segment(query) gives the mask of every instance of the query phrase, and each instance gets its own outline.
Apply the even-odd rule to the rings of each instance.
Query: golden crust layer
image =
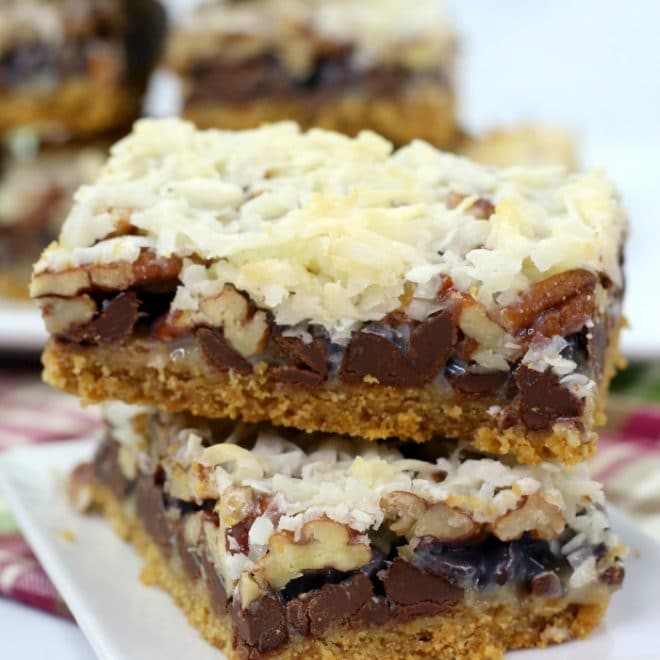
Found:
[[[128,127],[139,116],[141,101],[141,93],[128,85],[121,87],[90,79],[83,78],[62,82],[54,92],[47,94],[18,90],[0,94],[0,134],[22,125],[34,125],[47,132],[51,130],[59,131],[63,130],[75,136],[90,137],[120,128]]]
[[[521,648],[542,648],[571,639],[587,637],[600,622],[607,608],[607,602],[588,605],[566,605],[555,600],[533,609],[523,608],[515,603],[501,604],[476,611],[465,604],[457,606],[449,613],[398,624],[360,630],[339,630],[323,638],[306,638],[272,656],[282,660],[328,660],[332,658],[345,658],[351,660],[369,660],[379,658],[434,658],[438,660],[471,660],[504,658],[504,651]],[[160,587],[171,595],[191,623],[207,641],[225,651],[229,660],[238,660],[242,656],[232,649],[229,618],[215,615],[208,597],[204,591],[196,590],[164,557],[160,550],[140,525],[126,516],[119,501],[104,487],[96,486],[94,496],[95,502],[120,536],[133,544],[145,561],[141,578],[145,584]]]
[[[459,138],[459,128],[457,123],[455,98],[452,92],[433,83],[423,84],[412,84],[402,95],[375,98],[357,93],[343,95],[319,105],[310,103],[304,99],[279,100],[266,98],[252,101],[248,104],[232,105],[191,104],[184,112],[184,117],[194,122],[201,128],[216,128],[239,130],[257,127],[265,123],[290,119],[297,121],[304,129],[315,127],[333,130],[350,135],[357,135],[360,131],[369,129],[379,133],[397,145],[403,145],[415,139],[423,139],[441,148],[453,148]]]
[[[364,437],[371,440],[396,437],[425,442],[436,435],[471,440],[478,450],[492,453],[513,454],[520,463],[535,464],[542,460],[558,460],[570,465],[586,460],[595,450],[594,434],[590,431],[591,425],[604,423],[604,407],[608,385],[619,360],[618,337],[614,337],[608,353],[597,410],[584,420],[587,430],[581,435],[572,427],[557,425],[552,430],[533,433],[519,425],[502,432],[494,418],[487,411],[492,402],[456,395],[431,386],[420,388],[401,388],[364,384],[333,387],[307,388],[286,383],[275,383],[269,378],[265,364],[259,365],[249,377],[215,370],[203,360],[172,360],[161,354],[160,359],[129,342],[119,350],[115,347],[95,347],[83,348],[50,340],[43,355],[44,379],[53,386],[78,396],[87,404],[118,399],[126,403],[155,405],[171,412],[187,411],[202,417],[241,419],[252,422],[265,421],[306,431],[323,431]]]

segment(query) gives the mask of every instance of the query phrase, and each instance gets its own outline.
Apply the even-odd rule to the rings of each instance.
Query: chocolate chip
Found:
[[[93,320],[88,323],[70,329],[59,337],[81,344],[117,344],[122,342],[132,334],[140,314],[139,310],[140,302],[135,292],[129,291],[120,294],[110,301],[105,303],[102,309]]]
[[[312,570],[305,570],[300,577],[290,580],[280,594],[287,602],[293,600],[310,592],[316,591],[329,584],[337,584],[347,579],[351,574],[331,568],[326,569]]]
[[[346,350],[340,371],[340,378],[347,383],[362,383],[365,376],[371,376],[377,379],[382,385],[396,385],[400,386],[417,384],[420,374],[416,372],[409,360],[395,345],[382,336],[366,331],[361,331],[354,334]]]
[[[271,376],[278,381],[289,382],[308,387],[314,387],[320,385],[327,379],[328,367],[329,340],[324,336],[315,335],[307,344],[301,337],[285,337],[281,331],[274,331],[272,337],[283,365],[271,367]]]
[[[357,613],[372,595],[372,586],[370,581],[364,574],[358,574],[343,583],[335,585],[327,585],[308,599],[307,610],[310,624],[309,629],[311,636],[321,636],[334,625],[347,620]]]
[[[496,394],[509,380],[510,373],[501,371],[479,372],[472,371],[466,366],[460,363],[454,361],[450,361],[445,370],[445,375],[453,388],[465,394],[481,395],[490,394]]]
[[[394,605],[392,612],[393,617],[398,620],[404,622],[419,618],[426,617],[435,616],[446,612],[449,608],[455,604],[454,602],[440,603],[429,601],[420,602],[408,605]]]
[[[158,545],[166,556],[170,556],[172,532],[169,525],[166,511],[163,501],[162,489],[156,484],[152,476],[143,476],[138,479],[136,491],[136,512],[147,531]]]
[[[251,363],[247,360],[237,351],[231,347],[220,330],[205,328],[201,328],[196,331],[195,336],[200,345],[205,356],[210,363],[218,369],[222,371],[228,371],[232,370],[242,375],[250,375],[253,369]]]
[[[265,595],[254,602],[245,610],[235,600],[231,605],[231,614],[239,636],[242,642],[248,646],[253,647],[262,653],[276,649],[287,641],[288,637],[285,610],[279,599],[271,595]]]
[[[94,468],[96,477],[106,486],[121,500],[128,494],[132,484],[121,471],[118,460],[119,449],[120,445],[116,442],[111,440],[105,440],[100,446],[97,451],[94,460]]]
[[[423,572],[411,564],[400,559],[396,559],[388,569],[380,575],[385,587],[386,593],[389,599],[400,605],[415,605],[419,603],[428,601],[448,607],[463,599],[463,590],[451,584],[444,579]]]
[[[558,377],[549,370],[540,372],[525,366],[519,366],[514,375],[519,392],[517,403],[520,419],[529,430],[542,430],[551,427],[558,419],[579,417],[583,413],[584,405],[582,400],[576,398],[567,388],[560,384]]]
[[[371,376],[377,379],[380,384],[398,386],[422,386],[433,381],[446,363],[456,338],[456,327],[453,313],[449,310],[443,310],[430,317],[425,321],[416,325],[411,333],[407,354],[400,349],[392,340],[382,334],[366,329],[354,333],[345,353],[339,375],[345,383],[362,383],[365,376]]]
[[[307,603],[304,601],[297,598],[287,603],[286,612],[287,621],[289,626],[289,630],[303,637],[309,636],[309,628],[310,624],[307,612]]]
[[[441,544],[435,537],[425,536],[420,541],[415,550],[414,561],[415,566],[424,572],[441,579],[446,582],[454,585],[475,584],[482,579],[482,559],[485,555],[482,547],[470,547]]]
[[[529,585],[532,595],[544,598],[559,598],[565,593],[560,579],[558,575],[551,571],[545,571],[532,578]]]
[[[218,574],[212,562],[203,553],[201,559],[206,584],[211,598],[211,602],[214,610],[217,615],[222,616],[226,614],[228,610],[227,603],[227,594],[222,580]]]
[[[364,604],[351,618],[349,622],[349,626],[358,629],[370,626],[375,626],[384,625],[391,617],[392,613],[388,601],[382,597],[371,596]]]
[[[409,348],[409,353],[415,367],[424,369],[426,373],[425,380],[432,381],[446,363],[456,338],[456,326],[453,312],[449,310],[443,310],[431,316],[423,322],[416,326],[412,333]]]
[[[287,604],[287,618],[290,628],[300,635],[322,636],[334,626],[343,625],[361,612],[363,617],[374,619],[382,615],[382,608],[370,608],[364,609],[372,598],[373,590],[372,583],[366,575],[359,573],[337,584],[327,584],[322,587],[294,599]]]

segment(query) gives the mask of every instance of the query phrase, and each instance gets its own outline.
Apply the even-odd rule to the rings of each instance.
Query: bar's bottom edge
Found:
[[[524,648],[542,648],[574,639],[585,638],[599,625],[607,609],[608,601],[592,604],[569,604],[549,601],[531,611],[513,602],[485,605],[481,608],[460,604],[447,613],[406,622],[355,630],[340,629],[322,638],[304,638],[266,655],[281,660],[328,660],[333,657],[351,660],[374,660],[384,658],[434,658],[438,660],[470,660],[503,658],[505,651]],[[124,506],[107,487],[95,484],[93,496],[94,503],[119,536],[132,544],[144,561],[140,579],[145,585],[158,587],[169,594],[191,624],[209,643],[225,652],[229,660],[244,660],[244,653],[233,648],[230,616],[219,616],[214,610],[209,597],[203,590],[198,589],[167,559],[139,521],[128,514]]]

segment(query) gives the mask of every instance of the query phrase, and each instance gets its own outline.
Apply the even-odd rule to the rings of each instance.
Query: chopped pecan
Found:
[[[495,207],[491,201],[483,197],[479,197],[472,203],[466,211],[477,219],[486,220],[490,218],[496,210]],[[459,206],[468,196],[452,190],[448,195],[445,202],[448,208],[453,209]]]
[[[168,283],[177,279],[182,266],[182,261],[178,256],[163,257],[156,254],[152,249],[142,249],[137,259],[133,262],[120,261],[104,264],[85,264],[75,268],[55,272],[46,271],[35,274],[31,284],[31,296],[35,298],[49,295],[69,297],[94,289],[100,289],[106,291],[121,291],[132,287]]]
[[[523,294],[518,302],[503,309],[501,313],[501,319],[504,326],[510,333],[517,334],[526,329],[531,328],[547,336],[555,334],[565,336],[572,333],[581,328],[594,311],[595,307],[594,293],[597,281],[596,275],[583,269],[576,269],[555,275],[533,285],[530,290]]]
[[[395,533],[405,536],[409,535],[417,522],[424,516],[427,506],[425,501],[421,498],[411,493],[403,491],[394,491],[383,496],[380,501],[380,507],[385,515],[385,519],[390,521],[389,528]]]
[[[95,301],[87,295],[71,298],[64,298],[53,296],[42,297],[36,301],[41,309],[44,322],[49,333],[59,335],[66,333],[70,328],[87,324],[97,315],[97,306]]]
[[[431,536],[443,543],[455,543],[464,542],[480,535],[481,526],[465,513],[441,503],[436,503],[430,507],[418,521],[414,529],[414,536],[419,537]]]
[[[500,517],[493,525],[493,532],[501,541],[508,541],[520,538],[524,532],[529,531],[538,539],[551,540],[557,537],[565,528],[566,522],[560,509],[537,494],[530,496],[523,498],[521,506]]]
[[[270,325],[266,312],[259,310],[254,310],[245,296],[231,287],[226,287],[219,295],[204,299],[199,304],[199,312],[172,310],[166,320],[159,329],[159,334],[164,337],[175,336],[179,333],[191,331],[201,326],[206,326],[221,334],[230,347],[244,358],[251,357],[263,351],[267,345],[270,332]]]
[[[350,571],[365,565],[371,560],[371,550],[365,543],[353,543],[348,527],[327,519],[311,520],[304,524],[301,531],[301,542],[295,542],[290,532],[277,532],[270,537],[268,552],[262,561],[265,579],[276,590],[282,589],[290,580],[300,576],[306,570],[315,570],[327,568],[334,568],[340,571]]]

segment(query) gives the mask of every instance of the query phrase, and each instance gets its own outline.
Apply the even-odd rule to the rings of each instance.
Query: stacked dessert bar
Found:
[[[320,126],[353,135],[364,129],[374,129],[399,145],[420,137],[445,148],[455,144],[459,136],[453,84],[456,36],[452,25],[438,0],[417,0],[413,8],[408,0],[244,0],[214,0],[189,13],[171,34],[166,61],[167,68],[182,79],[184,115],[201,126],[235,129],[252,128],[269,121],[293,119],[305,127]]]
[[[0,4],[0,295],[15,298],[27,298],[31,266],[48,243],[56,237],[76,189],[96,177],[111,142],[126,132],[139,113],[148,73],[155,61],[164,31],[164,12],[154,0],[56,0],[3,0]]]
[[[292,122],[239,132],[197,129],[180,120],[144,121],[116,146],[96,183],[81,189],[58,242],[45,251],[34,270],[32,289],[52,335],[44,357],[46,381],[89,402],[106,403],[106,433],[93,463],[73,473],[70,492],[81,507],[97,505],[145,557],[144,581],[166,588],[204,636],[233,658],[494,658],[513,648],[543,646],[586,635],[598,624],[623,577],[622,547],[610,529],[601,485],[591,480],[584,462],[592,453],[610,379],[617,361],[623,280],[621,265],[627,222],[617,194],[600,172],[566,175],[561,168],[495,170],[417,142],[398,150],[373,132],[353,138],[317,129],[304,133]]]
[[[135,119],[140,109],[142,93],[152,62],[157,54],[164,27],[164,12],[154,0],[4,0],[0,5],[0,133],[28,124],[35,126],[42,132],[62,132],[79,136],[90,136],[124,127]]]
[[[278,0],[213,0],[191,7],[171,28],[163,66],[178,82],[173,107],[202,128],[251,129],[269,121],[294,120],[304,127],[322,127],[353,135],[370,128],[399,145],[422,138],[439,147],[454,150],[480,162],[497,166],[561,164],[574,169],[576,160],[571,136],[557,126],[523,125],[493,131],[479,136],[469,136],[459,125],[454,79],[458,34],[440,0],[418,0],[413,7],[405,0]]]

